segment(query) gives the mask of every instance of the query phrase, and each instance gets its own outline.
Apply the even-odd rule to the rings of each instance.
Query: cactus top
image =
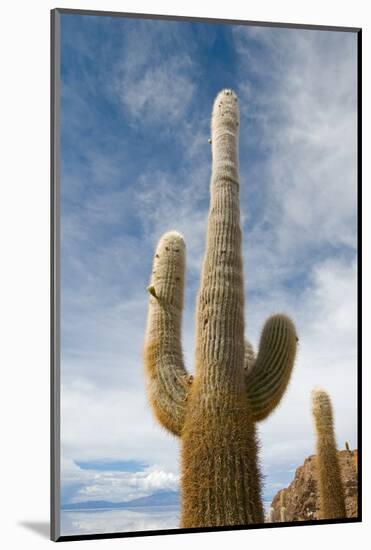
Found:
[[[238,185],[238,144],[239,108],[236,94],[231,90],[226,89],[220,92],[214,101],[211,120],[212,149],[213,165],[213,173],[217,172],[222,169],[227,170],[228,166],[233,172],[233,178]]]
[[[211,127],[212,133],[215,137],[219,129],[229,130],[228,129],[234,133],[239,125],[239,114],[238,99],[235,93],[232,90],[226,89],[218,93],[214,101],[211,120]]]
[[[332,406],[330,398],[326,391],[320,388],[315,388],[312,392],[312,409],[313,415],[317,428],[322,431],[328,431],[333,429],[333,417]]]
[[[150,285],[148,289],[154,298],[161,298],[166,300],[168,304],[172,304],[180,309],[183,307],[184,282],[185,262],[185,242],[183,236],[175,230],[164,233],[157,246],[153,263],[153,267]]]

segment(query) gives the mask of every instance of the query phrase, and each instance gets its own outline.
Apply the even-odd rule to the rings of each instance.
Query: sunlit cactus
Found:
[[[222,90],[214,101],[211,125],[212,173],[210,190],[211,194],[205,253],[197,302],[196,329],[196,355],[194,379],[188,375],[184,365],[181,346],[181,316],[183,304],[185,257],[184,239],[174,231],[165,234],[157,245],[149,288],[149,311],[144,350],[145,366],[149,399],[156,417],[163,426],[181,439],[181,526],[185,528],[263,523],[264,518],[261,494],[261,477],[257,455],[256,422],[265,418],[275,409],[287,387],[296,355],[297,339],[295,327],[288,317],[280,314],[270,317],[263,329],[256,358],[250,345],[244,345],[244,297],[239,196],[238,148],[239,111],[237,97],[231,90]]]
[[[315,389],[312,393],[312,409],[317,437],[316,461],[318,474],[318,482],[320,506],[318,519],[334,519],[346,517],[346,512],[344,491],[341,478],[341,474],[334,431],[333,414],[331,402],[329,395],[323,389]]]

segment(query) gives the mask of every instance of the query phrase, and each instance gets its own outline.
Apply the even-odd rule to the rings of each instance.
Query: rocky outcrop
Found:
[[[317,492],[317,481],[316,462],[315,455],[310,455],[305,461],[303,465],[297,468],[294,478],[290,485],[285,489],[280,490],[273,499],[271,505],[272,509],[270,513],[271,521],[279,522],[282,503],[284,501],[286,521],[302,521],[318,519],[319,501],[319,496]],[[358,482],[357,469],[357,450],[343,450],[338,452],[339,461],[346,502],[346,513],[347,517],[357,517]]]

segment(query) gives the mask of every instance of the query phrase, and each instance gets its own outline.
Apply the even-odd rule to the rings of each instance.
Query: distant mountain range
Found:
[[[122,502],[113,502],[101,500],[102,501],[88,501],[76,503],[64,503],[60,506],[62,510],[70,510],[115,509],[121,509],[139,507],[171,506],[180,506],[180,496],[178,491],[160,491],[146,497],[142,497],[130,501]]]

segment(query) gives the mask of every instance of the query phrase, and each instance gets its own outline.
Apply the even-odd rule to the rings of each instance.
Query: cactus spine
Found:
[[[342,484],[335,437],[334,431],[332,405],[329,395],[323,389],[315,389],[312,394],[312,409],[317,437],[317,450],[316,455],[318,475],[318,481],[320,502],[319,519],[327,519],[346,518],[346,513],[344,492]]]
[[[183,303],[185,243],[177,232],[166,233],[157,246],[149,289],[149,309],[144,354],[149,399],[155,415],[164,427],[181,438],[181,494],[182,498],[181,527],[196,527],[240,525],[264,522],[257,451],[255,422],[265,418],[273,411],[286,389],[295,359],[297,338],[293,322],[284,315],[275,315],[267,320],[261,336],[259,353],[255,356],[249,343],[245,353],[244,334],[244,298],[239,201],[238,146],[239,111],[236,95],[230,90],[222,90],[215,99],[212,115],[211,130],[212,157],[211,196],[204,261],[197,303],[196,330],[196,366],[194,379],[188,375],[183,362],[180,340],[181,312]]]

